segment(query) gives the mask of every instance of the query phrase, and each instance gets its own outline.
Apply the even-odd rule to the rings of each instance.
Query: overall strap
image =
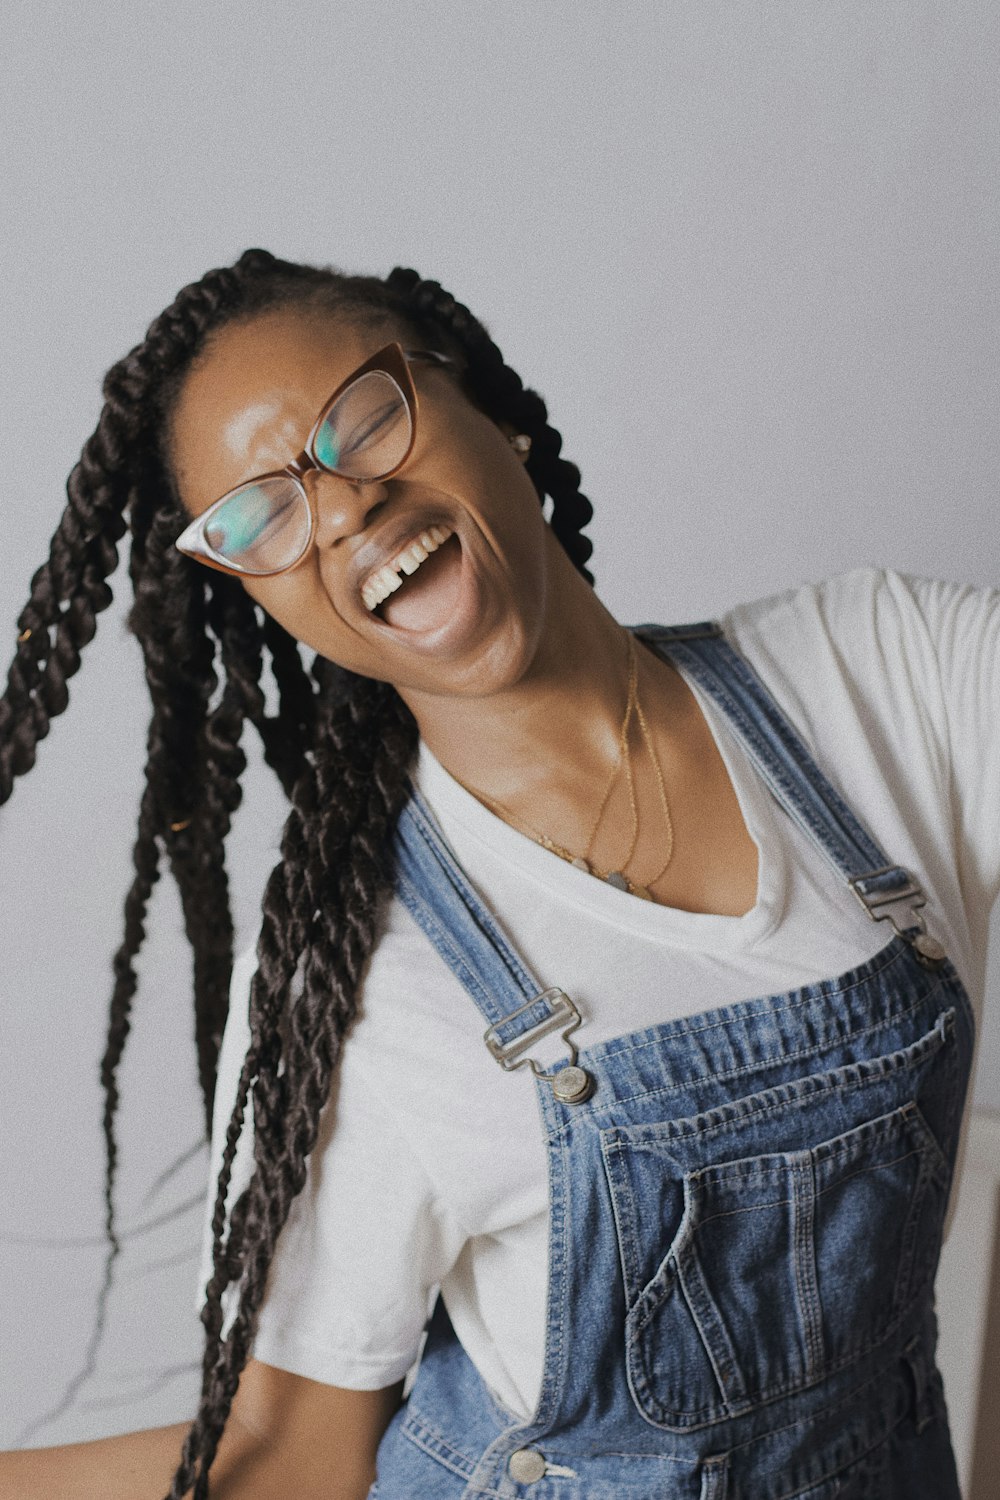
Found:
[[[543,988],[524,965],[458,865],[425,801],[414,791],[399,817],[395,842],[396,891],[405,906],[475,1003],[488,1024],[484,1039],[489,1051],[506,1072],[527,1065],[538,1079],[551,1084],[554,1096],[566,1104],[581,1102],[590,1093],[590,1079],[577,1065],[577,1048],[571,1038],[583,1020],[573,1000],[558,988]],[[568,1056],[547,1071],[529,1053],[537,1043],[556,1031],[566,1044]]]
[[[667,659],[681,665],[716,702],[774,795],[875,920],[888,919],[897,933],[908,938],[921,962],[932,967],[943,961],[944,949],[925,933],[920,909],[926,901],[918,881],[904,868],[890,861],[813,759],[803,741],[744,658],[727,642],[719,625],[707,622],[698,625],[670,627],[641,625],[634,632]]]

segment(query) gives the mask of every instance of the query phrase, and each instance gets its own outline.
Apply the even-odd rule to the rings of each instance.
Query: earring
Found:
[[[525,457],[529,454],[532,444],[532,440],[529,434],[522,433],[511,436],[509,440],[512,447],[517,454]]]

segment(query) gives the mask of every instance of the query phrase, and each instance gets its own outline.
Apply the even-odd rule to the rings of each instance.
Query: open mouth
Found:
[[[457,606],[461,590],[462,550],[458,538],[449,528],[437,525],[429,528],[405,547],[392,561],[366,580],[362,588],[362,597],[366,608],[392,627],[417,632],[434,630],[447,622]]]

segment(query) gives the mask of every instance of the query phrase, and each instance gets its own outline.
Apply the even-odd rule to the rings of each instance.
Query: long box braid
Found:
[[[363,324],[395,322],[401,333],[453,355],[468,395],[495,420],[509,422],[533,438],[528,470],[560,543],[585,578],[592,545],[582,532],[593,513],[539,395],[523,385],[481,323],[436,282],[399,267],[384,280],[282,261],[259,249],[187,286],[104,380],[101,417],[67,483],[67,505],[17,622],[16,650],[0,705],[0,805],[35,762],[38,743],[68,703],[68,685],[111,597],[119,543],[130,531],[131,627],[141,646],[152,709],[122,943],[116,953],[104,1058],[105,1218],[110,1266],[120,1249],[115,1229],[117,1070],[127,1038],[149,902],[164,856],[179,893],[194,964],[194,1011],[199,1076],[208,1131],[234,954],[225,849],[247,759],[240,743],[248,720],[291,802],[278,862],[267,881],[249,1011],[250,1040],[225,1138],[212,1218],[213,1268],[201,1317],[205,1332],[201,1399],[167,1498],[209,1496],[209,1473],[251,1346],[275,1245],[306,1172],[344,1037],[356,1013],[359,981],[375,940],[378,911],[392,883],[392,833],[407,795],[417,731],[396,691],[320,660],[307,663],[297,642],[253,603],[235,579],[200,568],[172,545],[185,523],[170,466],[169,423],[184,377],[217,330],[283,305],[331,310]],[[228,1215],[225,1201],[249,1101],[253,1101],[254,1171]],[[267,674],[277,687],[277,711],[266,713]],[[231,1287],[236,1297],[227,1328],[222,1299]]]

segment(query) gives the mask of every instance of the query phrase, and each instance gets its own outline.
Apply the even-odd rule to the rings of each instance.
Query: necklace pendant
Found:
[[[605,878],[607,883],[616,889],[626,893],[629,893],[630,885],[628,879],[623,873],[616,871],[611,871]]]
[[[592,873],[591,868],[587,860],[581,857],[575,857],[570,862],[572,866],[588,874]]]

